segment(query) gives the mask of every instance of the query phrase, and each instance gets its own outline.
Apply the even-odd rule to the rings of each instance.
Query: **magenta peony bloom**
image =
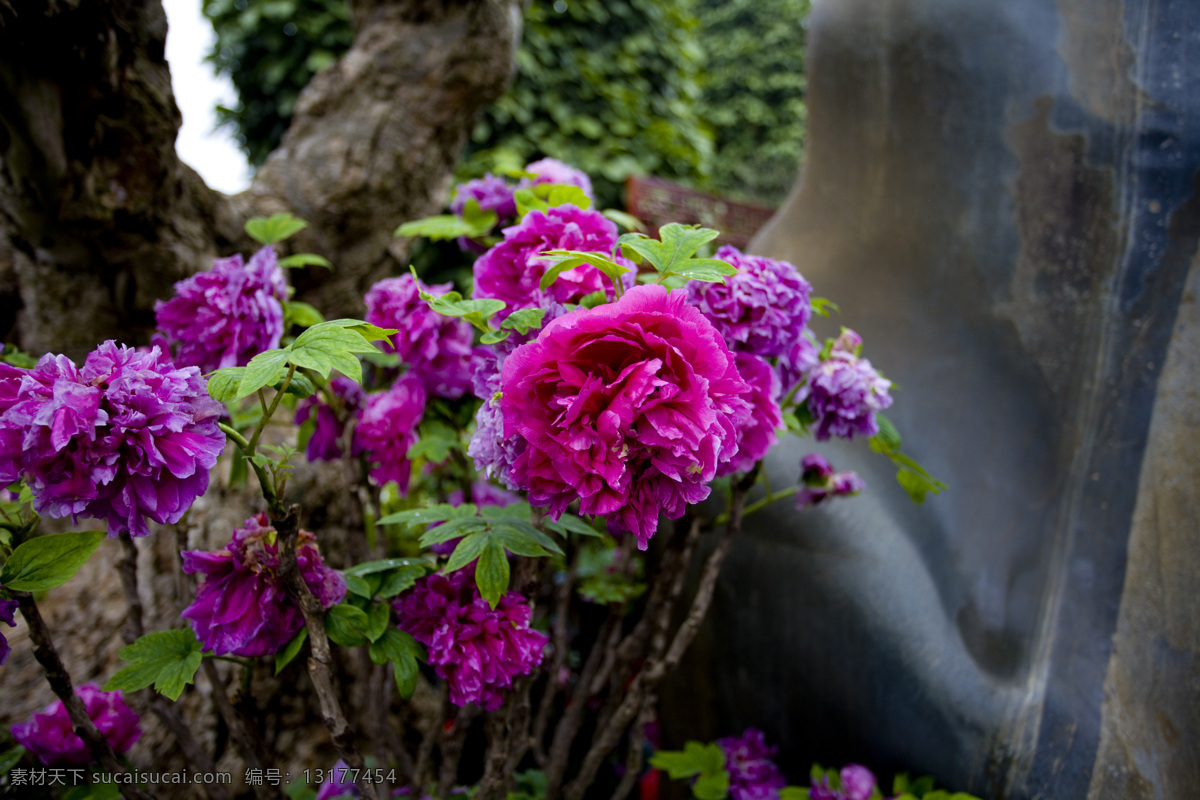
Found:
[[[495,211],[500,221],[517,216],[517,206],[514,197],[514,187],[503,178],[488,173],[483,178],[470,180],[455,187],[454,196],[450,207],[454,214],[462,216],[466,203],[474,198],[479,204],[481,209]]]
[[[79,765],[91,763],[93,759],[90,749],[74,731],[67,709],[61,700],[57,700],[40,713],[35,713],[32,719],[12,726],[11,731],[17,742],[31,752],[46,766]],[[76,688],[76,693],[83,702],[92,721],[116,753],[120,754],[128,750],[142,735],[138,715],[127,706],[120,691],[103,692],[92,682]]]
[[[16,625],[14,614],[19,604],[17,600],[0,600],[0,621],[10,627],[15,627]],[[5,663],[11,651],[11,648],[3,632],[0,632],[0,666]]]
[[[217,429],[222,406],[211,399],[197,367],[175,368],[156,346],[142,353],[109,340],[89,354],[81,371],[65,356],[45,355],[32,370],[0,365],[0,485],[24,478],[32,491],[36,510],[51,517],[88,516],[106,520],[110,537],[126,531],[137,537],[150,534],[146,519],[174,524],[207,488],[209,473],[224,446],[224,435]]]
[[[206,579],[198,587],[196,600],[180,614],[190,621],[198,639],[207,651],[220,655],[228,654],[251,657],[273,654],[289,642],[305,624],[301,609],[287,594],[278,576],[279,554],[275,531],[264,512],[244,520],[243,527],[235,530],[229,546],[216,552],[186,551],[181,552],[184,573],[203,573]],[[328,609],[341,601],[346,595],[345,581],[339,572],[324,565],[312,534],[301,530],[297,544],[297,561],[301,576],[323,608]]]
[[[834,789],[829,786],[828,779],[823,777],[819,782],[812,784],[810,791],[810,800],[869,800],[876,787],[876,780],[873,774],[866,768],[860,765],[850,764],[843,768],[840,773],[841,789]]]
[[[203,374],[224,367],[243,366],[258,353],[278,347],[283,331],[283,303],[287,298],[287,286],[274,249],[269,245],[256,252],[244,266],[241,254],[215,260],[212,269],[175,284],[175,297],[168,301],[158,301],[155,306],[156,324],[176,348],[173,361],[180,366],[198,366]]]
[[[562,205],[543,211],[530,211],[519,224],[503,229],[504,240],[493,247],[476,261],[473,268],[475,280],[474,297],[501,299],[508,305],[496,316],[500,320],[517,309],[548,306],[551,302],[575,303],[587,295],[602,289],[612,295],[612,282],[595,267],[585,265],[566,271],[545,292],[539,288],[539,281],[547,270],[548,260],[538,254],[548,250],[563,249],[600,253],[609,256],[617,240],[617,227],[597,211],[579,209],[573,205]],[[633,286],[634,272],[623,275],[627,286]],[[619,256],[619,262],[632,269],[635,265]]]
[[[451,399],[460,397],[471,387],[471,365],[474,352],[472,326],[462,319],[444,316],[434,311],[419,296],[420,288],[411,274],[379,281],[369,290],[365,298],[367,308],[366,321],[384,328],[393,328],[400,331],[392,337],[393,344],[381,343],[382,350],[396,353],[409,368],[411,373],[419,376],[430,394]],[[428,287],[432,294],[439,295],[453,289],[451,282]]]
[[[771,759],[776,754],[776,748],[767,746],[763,732],[750,728],[745,731],[741,737],[729,737],[720,739],[716,742],[723,750],[730,779],[729,794],[732,800],[776,800],[787,781]]]
[[[890,406],[893,402],[888,392],[891,382],[879,375],[869,361],[835,345],[829,357],[811,370],[807,389],[809,410],[816,423],[814,435],[821,442],[833,436],[850,439],[856,434],[871,437],[879,431],[874,413]],[[852,345],[856,339],[858,348],[862,342],[853,331],[845,331],[838,341],[847,346]]]
[[[801,509],[815,506],[828,499],[840,496],[852,496],[865,489],[865,483],[852,471],[836,472],[825,457],[815,452],[804,456],[801,460],[801,486],[796,496],[796,508]]]
[[[301,425],[315,415],[313,431],[308,440],[305,451],[308,461],[335,460],[342,456],[342,439],[346,425],[339,421],[339,414],[321,399],[318,394],[300,401],[297,405],[294,420],[297,425]],[[365,404],[366,393],[358,383],[338,374],[330,382],[328,387],[342,405],[341,418],[346,419],[357,415]]]
[[[718,467],[717,475],[721,476],[735,472],[747,472],[762,458],[777,441],[779,428],[783,427],[782,413],[778,402],[780,391],[779,377],[773,367],[761,357],[738,351],[734,356],[739,375],[752,388],[748,397],[753,411],[737,428],[738,453]]]
[[[589,198],[595,200],[591,180],[587,174],[561,161],[551,158],[544,158],[526,165],[525,171],[536,175],[531,184],[549,184],[572,185],[581,189]]]
[[[734,247],[726,245],[717,250],[716,257],[727,262],[738,269],[738,273],[725,279],[725,284],[690,281],[686,287],[690,301],[707,317],[725,338],[731,349],[766,357],[780,356],[803,335],[811,314],[810,298],[811,286],[790,263],[742,253]]]
[[[451,701],[460,706],[475,702],[491,712],[502,704],[504,690],[510,688],[515,677],[529,674],[542,660],[548,637],[528,627],[533,609],[518,592],[510,591],[504,595],[495,609],[491,609],[476,588],[473,567],[466,567],[447,576],[433,574],[422,579],[393,603],[401,627],[428,648],[429,662],[448,684]]]
[[[555,520],[578,498],[581,513],[606,515],[618,528],[634,532],[643,550],[656,530],[660,512],[672,519],[682,516],[687,505],[707,498],[719,465],[737,455],[737,431],[751,413],[750,388],[739,375],[734,359],[716,329],[689,303],[687,293],[658,286],[640,286],[628,291],[617,303],[577,310],[553,321],[534,342],[520,347],[503,363],[501,403],[505,436],[526,442],[512,466],[513,483],[528,491],[531,504],[546,507]]]
[[[369,395],[355,430],[355,444],[362,449],[372,463],[370,476],[381,485],[395,480],[402,497],[406,495],[411,474],[411,464],[407,458],[408,449],[419,439],[418,426],[422,418],[426,401],[426,393],[420,379],[407,375],[386,391]]]

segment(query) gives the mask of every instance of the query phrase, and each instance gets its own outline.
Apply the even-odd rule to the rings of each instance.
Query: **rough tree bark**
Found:
[[[300,99],[290,131],[245,193],[231,197],[212,190],[175,154],[174,141],[180,122],[164,54],[167,25],[159,0],[0,0],[0,337],[35,353],[52,350],[79,357],[106,338],[142,341],[153,327],[153,301],[170,295],[172,283],[207,266],[214,256],[253,247],[240,230],[247,217],[290,210],[312,225],[295,246],[330,257],[338,269],[331,275],[292,275],[304,295],[320,294],[322,307],[340,315],[360,312],[362,295],[372,282],[402,267],[407,243],[390,238],[397,223],[434,212],[445,200],[451,170],[478,109],[498,96],[511,78],[521,24],[520,0],[361,0],[352,4],[356,43],[339,62],[316,77]]]

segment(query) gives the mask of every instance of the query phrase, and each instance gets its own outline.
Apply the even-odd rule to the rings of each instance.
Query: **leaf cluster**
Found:
[[[916,461],[900,452],[901,437],[893,423],[881,414],[876,413],[876,420],[879,426],[879,433],[869,439],[869,445],[872,451],[886,455],[899,469],[895,478],[916,505],[923,503],[928,493],[937,494],[948,487],[945,483],[935,478]]]
[[[40,592],[63,585],[73,577],[105,538],[104,531],[93,530],[42,535],[24,542],[15,548],[0,568],[0,585],[9,590],[29,592]]]
[[[187,627],[146,634],[133,643],[121,649],[117,655],[130,664],[115,673],[103,687],[104,691],[136,691],[153,685],[155,689],[172,700],[177,700],[187,684],[191,684],[203,658],[202,647],[191,628]]]
[[[652,755],[649,762],[652,767],[666,771],[671,779],[695,778],[691,787],[693,796],[700,800],[723,800],[728,794],[730,776],[725,766],[725,753],[717,743],[702,744],[696,741],[687,741],[683,751],[672,751],[660,750]]]

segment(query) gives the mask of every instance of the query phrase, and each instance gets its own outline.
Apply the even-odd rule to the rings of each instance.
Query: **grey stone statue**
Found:
[[[678,738],[730,734],[755,724],[781,745],[780,761],[799,784],[812,760],[933,773],[941,784],[995,798],[1200,798],[1200,275],[1200,2],[1180,0],[817,0],[811,16],[809,70],[810,137],[803,175],[790,199],[749,250],[790,261],[844,312],[822,335],[835,335],[838,320],[863,334],[866,356],[897,385],[891,417],[905,437],[904,448],[951,487],[917,508],[894,481],[891,464],[858,442],[817,445],[839,469],[856,469],[869,485],[863,496],[801,513],[786,503],[757,515],[723,575],[710,631],[666,702],[679,717]],[[768,465],[775,486],[795,481],[807,442],[784,448]],[[716,706],[679,701],[687,684],[712,687]]]

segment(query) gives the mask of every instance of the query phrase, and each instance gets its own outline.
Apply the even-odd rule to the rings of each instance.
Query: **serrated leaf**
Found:
[[[265,387],[275,385],[284,377],[289,356],[289,351],[285,349],[276,349],[266,351],[257,355],[247,364],[234,399],[240,399],[250,395]]]
[[[364,632],[368,640],[373,642],[380,638],[386,629],[390,620],[390,605],[384,601],[372,605],[367,614],[367,625]]]
[[[515,311],[507,317],[501,325],[502,329],[511,329],[516,330],[523,335],[532,330],[541,328],[546,310],[542,308],[527,308]]]
[[[330,640],[342,646],[351,647],[360,646],[368,643],[368,639],[365,634],[368,624],[368,618],[366,612],[359,608],[345,603],[341,603],[330,608],[326,613],[325,621],[327,633]]]
[[[216,370],[208,376],[207,388],[210,397],[218,402],[224,403],[236,399],[239,387],[245,372],[245,367],[227,367]]]
[[[287,213],[273,215],[269,218],[261,217],[252,218],[245,223],[245,231],[254,239],[264,245],[270,245],[288,238],[308,226],[306,222]]]
[[[617,240],[623,247],[627,246],[637,252],[651,264],[658,273],[680,273],[681,269],[686,268],[686,263],[699,248],[719,235],[715,230],[693,226],[686,226],[676,223],[669,223],[659,229],[659,240],[633,234],[625,234]]]
[[[358,383],[362,380],[361,363],[355,354],[376,352],[377,348],[352,326],[343,325],[336,321],[330,321],[308,328],[294,341],[287,352],[287,361],[295,366],[311,369],[327,378],[334,369]]]
[[[509,337],[509,331],[489,331],[482,335],[480,340],[481,344],[494,344],[503,341]]]
[[[310,253],[298,253],[286,257],[278,261],[279,266],[285,268],[298,268],[308,266],[317,266],[332,270],[333,266],[329,260],[319,255]]]
[[[489,537],[478,559],[475,575],[476,584],[482,596],[489,604],[494,610],[509,586],[510,574],[510,567],[505,549],[495,537]]]
[[[118,671],[103,687],[104,691],[122,690],[134,691],[154,685],[155,689],[173,701],[178,699],[186,685],[194,682],[194,676],[202,661],[202,647],[189,627],[146,634],[133,643],[118,650],[118,656],[131,665]]]
[[[274,667],[274,673],[277,675],[297,656],[308,637],[308,632],[306,627],[302,627],[300,630],[284,648],[277,652],[275,656]]]
[[[0,585],[12,590],[31,592],[43,591],[63,585],[73,577],[105,538],[104,531],[94,530],[43,535],[22,543],[10,554],[0,570]]]
[[[307,328],[325,321],[323,315],[314,307],[310,304],[298,301],[289,301],[284,303],[284,322],[285,330],[291,326],[296,325]]]

